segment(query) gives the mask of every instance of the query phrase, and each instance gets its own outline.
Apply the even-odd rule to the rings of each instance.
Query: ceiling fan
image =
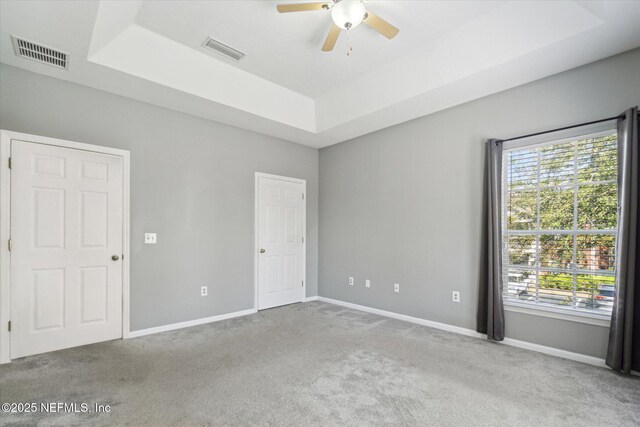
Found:
[[[363,22],[371,27],[390,40],[398,34],[400,30],[366,9],[361,0],[328,0],[330,1],[307,3],[285,4],[277,4],[277,11],[282,13],[323,10],[331,10],[331,15],[333,22],[326,39],[322,47],[322,51],[332,51],[342,30],[349,30],[354,28]]]

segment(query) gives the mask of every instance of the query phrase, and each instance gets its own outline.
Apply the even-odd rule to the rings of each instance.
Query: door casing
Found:
[[[259,277],[258,267],[259,257],[259,182],[260,178],[266,178],[302,184],[304,196],[302,206],[302,234],[303,238],[302,253],[302,275],[304,282],[304,291],[306,296],[307,283],[306,274],[306,247],[307,243],[306,228],[306,205],[307,201],[306,180],[302,179],[282,176],[265,173],[255,172],[255,200],[254,209],[255,213],[254,228],[255,237],[254,240],[254,309],[258,311]]]
[[[130,151],[112,148],[16,132],[5,130],[0,130],[0,364],[10,363],[10,334],[8,327],[11,310],[10,285],[11,281],[9,241],[11,228],[10,223],[11,200],[10,196],[11,188],[11,175],[9,167],[9,159],[11,155],[11,140],[15,139],[34,143],[106,154],[122,157],[123,163],[123,246],[122,293],[123,297],[122,306],[122,333],[123,339],[129,338],[130,328],[130,294],[129,290],[130,268]]]

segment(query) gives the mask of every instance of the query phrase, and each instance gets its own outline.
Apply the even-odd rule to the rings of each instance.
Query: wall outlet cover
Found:
[[[366,288],[370,288],[371,286],[370,280],[368,279],[366,279],[365,282],[365,286]]]
[[[156,244],[157,242],[157,233],[145,233],[144,236],[144,243],[147,244]]]
[[[208,287],[206,286],[201,286],[201,296],[207,296],[208,294]]]
[[[458,291],[452,291],[452,301],[458,303],[460,302],[460,292]]]
[[[354,284],[354,279],[353,277],[349,277],[348,282],[350,286],[353,286]]]
[[[399,284],[394,284],[394,288],[393,289],[395,293],[399,293]]]

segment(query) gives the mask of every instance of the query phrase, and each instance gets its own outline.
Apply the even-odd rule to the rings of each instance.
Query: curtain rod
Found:
[[[569,126],[559,128],[535,133],[509,138],[501,141],[504,142],[516,140],[531,137],[545,134],[560,131],[588,125],[600,123],[608,121],[616,120],[624,117],[624,114],[616,116],[588,122]]]

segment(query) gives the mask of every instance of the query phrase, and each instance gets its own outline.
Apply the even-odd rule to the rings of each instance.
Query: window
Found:
[[[617,136],[614,130],[533,146],[505,149],[503,171],[503,271],[504,283],[503,296],[505,303],[520,303],[540,308],[544,307],[583,313],[610,316],[615,288],[615,242],[617,230]]]

